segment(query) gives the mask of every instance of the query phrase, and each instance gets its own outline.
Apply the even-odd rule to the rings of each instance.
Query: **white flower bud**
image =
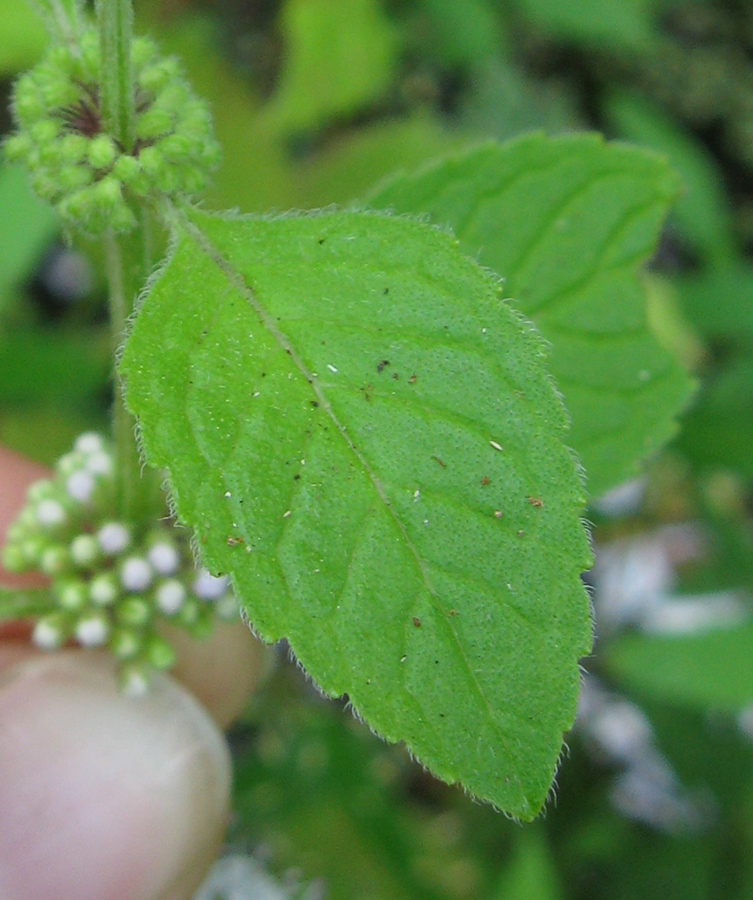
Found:
[[[194,593],[198,598],[210,602],[219,599],[224,593],[228,586],[229,582],[227,576],[214,576],[205,569],[201,569],[193,584],[192,588]]]
[[[62,524],[66,521],[67,517],[65,510],[61,503],[56,500],[47,499],[40,502],[36,509],[36,519],[38,523],[44,527],[54,527]]]
[[[160,584],[155,593],[156,601],[158,607],[163,614],[170,616],[176,614],[182,607],[186,597],[186,590],[183,584],[176,579],[170,579]]]
[[[155,571],[162,575],[171,575],[178,571],[180,563],[180,557],[177,549],[174,545],[164,542],[153,544],[148,553],[148,558]]]
[[[100,435],[94,432],[88,432],[80,435],[75,441],[74,446],[75,450],[85,454],[91,454],[99,452],[103,449],[103,442]]]
[[[104,525],[97,534],[97,540],[104,553],[109,556],[114,556],[127,548],[131,540],[130,532],[126,526],[118,522],[111,522]]]
[[[136,665],[131,665],[122,670],[121,677],[122,691],[124,695],[134,699],[140,699],[147,695],[149,690],[149,680],[147,672],[141,667]]]
[[[48,618],[43,618],[38,621],[35,626],[33,631],[32,638],[33,643],[41,649],[50,650],[56,649],[62,645],[64,638],[64,634],[58,623]]]
[[[101,646],[106,642],[109,635],[109,626],[107,620],[101,615],[94,614],[81,618],[77,623],[75,629],[75,634],[76,638],[81,645],[85,647],[97,647]]]
[[[83,470],[79,470],[72,473],[66,481],[66,491],[70,497],[80,503],[88,503],[93,493],[95,486],[95,482],[91,474]]]
[[[120,573],[121,581],[125,589],[130,592],[137,593],[146,590],[152,582],[153,575],[153,571],[148,561],[140,557],[130,557],[124,563]]]
[[[86,470],[94,475],[103,476],[108,476],[112,474],[114,466],[112,457],[108,453],[100,452],[92,455],[87,459],[85,464]]]
[[[236,598],[232,590],[228,590],[216,601],[215,610],[218,617],[226,621],[233,621],[240,618],[240,612]]]

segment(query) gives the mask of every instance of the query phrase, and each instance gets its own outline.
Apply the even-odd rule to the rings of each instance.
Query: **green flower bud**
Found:
[[[56,461],[55,468],[62,476],[66,477],[83,468],[84,462],[84,458],[81,453],[74,451],[64,455]]]
[[[118,628],[113,631],[110,642],[110,649],[117,658],[123,660],[132,659],[140,653],[143,645],[142,639],[138,631],[127,628]]]
[[[82,135],[70,133],[62,137],[59,143],[61,158],[64,162],[71,164],[81,163],[87,158],[89,151],[90,141]]]
[[[38,172],[32,175],[31,182],[35,192],[41,199],[53,202],[59,195],[59,188],[57,183],[46,175],[46,172]]]
[[[182,182],[182,172],[166,163],[162,168],[155,176],[155,182],[160,191],[166,194],[170,194],[178,190]]]
[[[61,108],[75,103],[78,98],[78,92],[71,81],[60,79],[57,74],[40,86],[40,94],[44,103],[47,108]]]
[[[27,567],[31,568],[38,565],[44,552],[49,545],[49,541],[41,536],[33,536],[25,539],[19,546]]]
[[[176,655],[172,645],[158,635],[152,634],[148,639],[145,648],[145,656],[151,666],[159,670],[167,669],[173,666],[176,659]]]
[[[169,113],[173,116],[180,116],[181,111],[186,102],[190,102],[192,99],[191,95],[184,82],[177,80],[169,83],[159,91],[154,102],[155,107]]]
[[[60,493],[57,487],[51,479],[45,479],[34,482],[28,489],[26,495],[28,502],[36,504],[44,500],[53,499],[60,499]]]
[[[135,70],[141,70],[149,63],[156,59],[158,55],[158,51],[154,42],[150,39],[142,37],[138,37],[133,39],[131,47],[131,61],[132,65]]]
[[[25,554],[20,546],[13,544],[6,544],[3,548],[0,557],[4,569],[11,573],[20,573],[27,570],[27,562]]]
[[[22,77],[18,82],[15,89],[13,107],[16,116],[23,121],[31,121],[39,119],[45,113],[47,108],[43,97],[34,81],[28,77]]]
[[[144,148],[139,155],[139,160],[142,168],[145,173],[152,178],[159,174],[165,164],[165,161],[157,146],[153,146]]]
[[[129,155],[120,155],[114,164],[112,172],[115,177],[122,181],[125,185],[129,187],[135,183],[141,174],[141,166],[138,159]]]
[[[121,586],[116,576],[111,572],[105,572],[93,577],[89,585],[89,597],[92,603],[98,606],[108,606],[114,604],[121,595]]]
[[[85,582],[80,579],[72,578],[56,581],[53,587],[58,603],[61,608],[70,612],[79,612],[86,606],[88,598],[88,591]]]
[[[28,133],[22,132],[6,139],[3,145],[3,151],[5,156],[8,161],[13,163],[23,161],[31,150],[33,145],[31,138]]]
[[[49,576],[57,576],[70,571],[72,563],[70,553],[64,546],[56,545],[46,548],[41,557],[39,566],[42,572]]]
[[[94,207],[95,200],[94,195],[94,187],[85,187],[65,197],[58,205],[58,211],[62,218],[72,223],[84,220],[90,215]]]
[[[146,624],[150,620],[152,609],[150,603],[146,600],[139,597],[130,597],[117,605],[116,614],[119,622],[125,625],[133,627],[140,627]]]
[[[59,169],[58,180],[60,190],[64,192],[69,192],[77,190],[88,185],[92,182],[93,178],[91,170],[83,165],[77,165],[73,164],[64,166]]]
[[[138,73],[137,78],[138,85],[145,90],[153,93],[157,92],[170,82],[181,76],[180,66],[176,59],[169,57],[163,59],[152,65],[148,65]]]
[[[111,175],[104,178],[95,185],[93,189],[96,204],[102,209],[111,209],[122,202],[121,183],[117,178]]]
[[[29,130],[32,139],[38,144],[44,144],[55,140],[60,133],[61,127],[60,122],[52,118],[45,118],[36,122]]]
[[[28,529],[17,520],[8,527],[6,531],[6,541],[9,543],[17,543],[23,540],[28,534]]]
[[[154,139],[161,136],[169,133],[172,129],[174,121],[174,117],[171,113],[156,106],[153,106],[138,117],[136,124],[136,134],[138,138],[145,141]]]
[[[112,166],[118,153],[115,143],[109,135],[102,134],[96,136],[89,142],[88,153],[88,159],[91,166],[96,169],[106,169]]]
[[[91,568],[98,562],[101,557],[101,551],[98,543],[95,537],[90,534],[80,534],[72,542],[70,546],[70,556],[75,565],[79,568],[86,570]]]

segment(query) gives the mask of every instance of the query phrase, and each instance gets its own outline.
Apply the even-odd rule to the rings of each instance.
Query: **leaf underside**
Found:
[[[452,236],[408,219],[348,212],[268,219],[212,217],[194,210],[180,228],[173,254],[141,306],[121,362],[129,406],[139,419],[146,457],[166,469],[179,517],[193,527],[206,565],[231,575],[249,621],[267,642],[285,637],[312,678],[329,696],[346,694],[355,710],[387,741],[402,741],[433,772],[521,818],[533,817],[547,798],[565,731],[573,722],[579,679],[577,659],[591,650],[590,608],[578,574],[591,563],[588,542],[579,518],[583,497],[576,464],[562,440],[567,416],[543,366],[546,351],[540,337],[503,301],[498,281],[460,253]]]
[[[466,252],[505,277],[505,293],[553,345],[550,367],[572,419],[571,443],[585,468],[589,493],[594,497],[636,474],[641,463],[676,431],[675,417],[690,396],[691,384],[680,364],[659,343],[647,323],[645,288],[637,273],[654,251],[660,228],[679,190],[678,178],[661,156],[626,145],[604,143],[598,135],[577,135],[554,139],[532,134],[503,145],[487,144],[410,175],[398,176],[369,196],[370,206],[405,213],[428,213],[435,224],[451,227]]]

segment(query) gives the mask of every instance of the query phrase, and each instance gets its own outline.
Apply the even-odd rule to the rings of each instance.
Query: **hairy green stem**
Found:
[[[134,88],[131,67],[131,48],[133,13],[132,0],[97,0],[96,6],[100,40],[101,68],[101,81],[100,86],[102,115],[105,129],[128,153],[134,146]]]
[[[125,337],[128,320],[133,311],[135,301],[151,270],[152,255],[149,214],[144,208],[138,212],[139,225],[135,230],[124,235],[107,234],[105,238],[106,258],[114,358],[116,359]],[[127,520],[137,519],[145,505],[139,455],[134,432],[134,420],[125,407],[122,384],[115,373],[114,430],[116,465],[116,502],[119,515]]]

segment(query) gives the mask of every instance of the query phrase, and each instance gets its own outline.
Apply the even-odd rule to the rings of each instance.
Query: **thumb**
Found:
[[[225,743],[203,707],[169,677],[157,676],[149,696],[135,702],[118,691],[113,665],[103,654],[71,651],[47,656],[32,654],[11,663],[0,674],[0,897],[7,900],[188,900],[219,849],[226,821],[231,767]]]

